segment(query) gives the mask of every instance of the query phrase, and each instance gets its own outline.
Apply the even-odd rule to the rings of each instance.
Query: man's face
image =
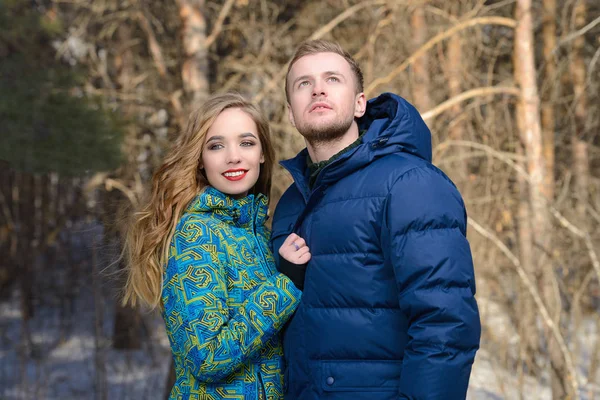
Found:
[[[309,143],[327,142],[341,138],[349,129],[355,118],[363,115],[366,108],[366,102],[364,93],[356,93],[356,78],[348,62],[341,56],[335,53],[318,53],[300,58],[293,65],[288,75],[289,111],[290,121]]]

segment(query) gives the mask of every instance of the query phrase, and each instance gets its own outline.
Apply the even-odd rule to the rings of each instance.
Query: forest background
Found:
[[[143,195],[147,181],[193,109],[211,94],[235,89],[260,104],[270,120],[278,159],[290,158],[305,146],[302,138],[288,122],[283,84],[287,63],[301,40],[323,38],[339,41],[363,66],[367,98],[391,90],[415,104],[432,131],[434,163],[445,171],[461,190],[469,215],[469,240],[473,251],[483,329],[481,347],[473,369],[469,399],[527,398],[600,398],[600,134],[600,2],[591,0],[175,0],[0,0],[0,399],[80,398],[164,398],[170,387],[170,352],[160,316],[120,306],[117,297],[121,282],[105,272],[117,272],[124,217]],[[292,178],[281,168],[275,168],[271,207],[275,205]]]

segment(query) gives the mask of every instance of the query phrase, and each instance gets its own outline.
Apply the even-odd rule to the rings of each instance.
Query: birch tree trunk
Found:
[[[556,78],[556,66],[555,57],[553,53],[557,43],[556,36],[556,0],[543,0],[544,13],[543,20],[543,28],[542,32],[543,38],[544,78],[546,89],[542,99],[542,120],[543,154],[546,165],[546,174],[544,182],[544,194],[549,201],[552,201],[554,197],[555,187],[554,168],[555,162],[555,127],[554,104],[557,94],[557,85],[554,83]]]
[[[461,37],[457,35],[453,39],[448,41],[447,53],[448,65],[448,85],[449,93],[451,98],[459,95],[463,90],[461,81],[462,59],[462,41]],[[450,112],[453,118],[449,133],[450,138],[454,140],[463,140],[463,124],[457,121],[461,111],[461,106],[457,104],[451,107]]]
[[[413,65],[412,92],[414,103],[417,108],[421,113],[432,109],[432,103],[430,95],[431,85],[429,71],[430,62],[428,52],[416,59]],[[423,5],[417,5],[411,16],[413,51],[417,50],[427,41],[428,35],[426,22]]]
[[[542,28],[543,46],[543,62],[544,70],[543,77],[545,90],[542,94],[541,122],[542,126],[543,157],[546,164],[546,172],[541,191],[549,203],[553,203],[555,191],[555,178],[554,174],[555,154],[555,123],[554,104],[558,95],[556,81],[556,64],[554,52],[557,44],[556,33],[556,0],[543,0],[543,24]],[[549,309],[552,313],[552,318],[556,324],[560,326],[560,317],[562,306],[559,295],[556,290],[556,277],[552,269],[548,267],[543,280],[544,297]],[[549,348],[550,352],[558,352],[557,343],[552,339]],[[554,248],[550,232],[547,245],[549,249]]]
[[[572,137],[572,147],[576,203],[576,210],[581,219],[581,223],[585,223],[585,210],[588,202],[589,178],[590,174],[589,153],[588,144],[586,138],[586,126],[587,98],[585,90],[586,76],[586,68],[583,56],[583,50],[585,43],[585,39],[584,35],[580,35],[573,40],[572,61],[569,65],[570,66],[574,92],[574,101],[575,127]],[[577,30],[585,26],[587,11],[585,1],[580,0],[576,2],[574,9],[574,29]]]
[[[519,244],[519,256],[521,263],[532,279],[536,274],[534,266],[532,223],[528,183],[523,176],[518,175],[518,194],[519,198],[517,231]],[[526,293],[526,289],[522,287],[519,298],[520,305],[519,307],[522,311],[522,316],[519,327],[520,345],[520,355],[522,359],[527,365],[529,369],[535,371],[535,356],[540,352],[540,343],[536,320],[538,314],[533,299]],[[524,123],[522,120],[524,116],[522,109],[522,104],[517,104],[517,124],[520,130]],[[517,148],[517,152],[519,156],[524,156],[526,150],[520,144]],[[526,162],[520,160],[519,164],[525,170],[527,170]],[[515,70],[519,60],[515,56]]]
[[[516,9],[516,19],[518,23],[515,33],[515,79],[519,84],[521,91],[519,110],[521,114],[517,119],[522,143],[525,151],[526,163],[529,179],[529,199],[531,214],[531,230],[533,241],[533,260],[534,264],[530,267],[537,282],[542,282],[546,285],[553,280],[554,273],[548,257],[551,229],[550,217],[544,198],[544,185],[547,173],[542,149],[543,145],[541,125],[540,106],[536,77],[534,39],[531,0],[517,0]],[[568,393],[567,374],[564,360],[552,336],[548,335],[549,340],[550,370],[552,385],[553,399],[564,399],[573,393]],[[543,286],[542,293],[550,293],[554,289]],[[553,315],[556,308],[551,301],[548,307]]]
[[[462,60],[463,54],[463,40],[460,33],[457,33],[447,44],[446,58],[444,67],[444,71],[448,86],[449,98],[453,98],[461,94],[463,90],[462,79],[462,74],[464,67]],[[464,159],[460,156],[466,153],[462,147],[458,147],[456,150],[459,160],[454,169],[456,170],[456,182],[465,198],[469,198],[470,187],[469,182],[468,163],[467,159]],[[449,139],[454,140],[464,140],[464,125],[461,118],[461,105],[457,104],[452,106],[449,112],[450,122],[448,134]],[[450,13],[458,19],[460,6],[452,5]]]
[[[206,47],[207,31],[207,26],[205,14],[205,0],[178,0],[179,12],[182,22],[182,33],[184,53],[184,60],[182,68],[182,77],[184,90],[189,97],[189,103],[187,109],[190,110],[197,108],[207,97],[209,93],[209,71],[208,48]]]

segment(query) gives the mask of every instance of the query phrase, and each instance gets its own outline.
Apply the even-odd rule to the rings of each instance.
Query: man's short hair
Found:
[[[341,47],[339,43],[325,40],[310,40],[300,44],[288,66],[285,82],[285,87],[286,99],[289,104],[288,80],[290,71],[295,62],[304,56],[322,53],[334,53],[339,55],[347,61],[356,79],[356,94],[360,93],[364,91],[364,81],[363,74],[359,65],[350,54]]]

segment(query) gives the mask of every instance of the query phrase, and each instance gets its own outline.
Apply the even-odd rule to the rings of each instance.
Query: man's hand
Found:
[[[300,265],[306,264],[311,258],[310,250],[306,244],[305,240],[300,237],[296,234],[292,232],[285,240],[282,245],[279,249],[279,256],[291,263],[295,264]]]

